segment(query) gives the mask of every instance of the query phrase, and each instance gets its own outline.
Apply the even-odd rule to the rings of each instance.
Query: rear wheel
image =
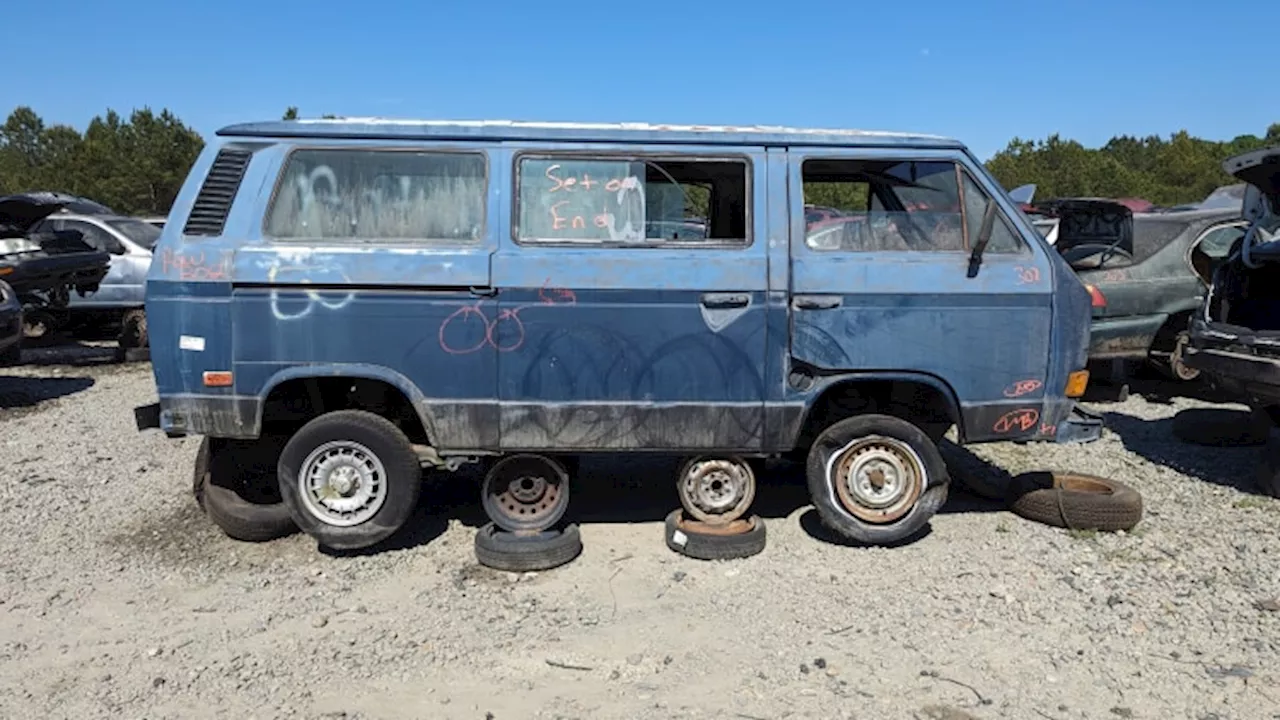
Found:
[[[295,522],[323,546],[341,550],[366,548],[386,540],[403,526],[414,510],[421,492],[421,472],[418,458],[407,436],[394,424],[379,415],[359,410],[342,410],[323,414],[307,423],[291,437],[280,456],[278,470],[281,494]]]
[[[809,452],[806,472],[811,499],[824,524],[847,539],[864,544],[890,544],[909,538],[920,530],[946,501],[949,484],[947,470],[936,444],[917,426],[903,419],[886,415],[868,414],[845,419],[831,425],[818,436]]]
[[[141,309],[134,309],[126,312],[122,317],[121,330],[118,341],[119,347],[127,349],[148,347],[149,343],[145,311]]]

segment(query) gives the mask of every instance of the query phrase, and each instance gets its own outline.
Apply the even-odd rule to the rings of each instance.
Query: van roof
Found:
[[[951,138],[934,135],[848,129],[795,128],[778,126],[737,126],[630,123],[588,123],[493,120],[424,120],[369,117],[281,120],[235,124],[219,129],[216,134],[225,137],[259,137],[292,138],[483,140],[566,141],[774,145],[845,145],[849,144],[962,148],[962,143]]]

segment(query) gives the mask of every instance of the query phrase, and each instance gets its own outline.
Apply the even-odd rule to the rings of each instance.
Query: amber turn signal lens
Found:
[[[206,387],[228,387],[232,386],[232,373],[229,371],[207,371],[203,373],[203,382]]]
[[[1066,384],[1065,395],[1070,398],[1077,398],[1083,396],[1087,388],[1089,377],[1089,370],[1080,370],[1070,373]]]

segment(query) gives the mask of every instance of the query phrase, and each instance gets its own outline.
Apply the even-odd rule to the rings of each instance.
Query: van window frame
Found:
[[[490,207],[490,195],[493,189],[492,165],[488,148],[458,148],[437,146],[401,145],[329,144],[315,145],[311,144],[301,145],[295,143],[289,147],[280,163],[273,186],[265,207],[258,220],[260,237],[273,243],[298,244],[319,244],[360,247],[375,247],[381,245],[408,246],[428,248],[472,248],[482,246],[490,231],[489,213]],[[480,232],[475,240],[466,240],[439,238],[377,238],[309,236],[305,237],[282,237],[271,234],[267,229],[268,221],[283,185],[287,170],[294,154],[300,151],[336,151],[353,151],[447,155],[479,155],[483,162],[484,183]]]
[[[750,154],[745,152],[732,152],[709,154],[704,152],[656,151],[628,152],[613,147],[606,149],[576,148],[572,149],[528,149],[515,152],[512,157],[511,174],[512,190],[510,208],[510,240],[523,248],[570,248],[612,250],[616,249],[659,250],[666,248],[686,250],[704,249],[729,251],[750,249],[755,245],[754,219],[755,165]],[[519,221],[521,206],[521,180],[520,161],[525,158],[553,160],[562,157],[580,160],[627,161],[669,160],[683,162],[742,162],[745,167],[744,210],[745,243],[719,239],[708,239],[699,241],[653,240],[647,238],[642,242],[589,241],[551,238],[521,238]]]
[[[893,250],[867,250],[825,249],[812,247],[808,241],[807,223],[803,223],[801,243],[808,252],[823,254],[838,253],[880,253],[967,256],[972,252],[968,223],[968,212],[964,197],[965,182],[970,181],[990,203],[995,204],[997,213],[996,222],[1003,222],[1006,228],[1019,243],[1017,252],[994,252],[998,256],[1016,257],[1034,253],[1024,235],[996,198],[977,176],[966,162],[958,157],[915,155],[908,152],[892,151],[879,155],[874,153],[851,155],[818,151],[804,154],[799,163],[800,183],[802,190],[804,185],[804,165],[812,160],[850,163],[884,161],[899,163],[950,163],[955,177],[961,221],[961,234],[963,247],[959,249],[935,249],[911,251]],[[808,200],[801,196],[802,207]]]

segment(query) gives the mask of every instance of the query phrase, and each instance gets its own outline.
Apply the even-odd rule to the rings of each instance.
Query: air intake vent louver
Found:
[[[222,233],[226,219],[252,155],[251,151],[224,149],[218,153],[193,205],[183,231],[187,235],[217,236]]]

